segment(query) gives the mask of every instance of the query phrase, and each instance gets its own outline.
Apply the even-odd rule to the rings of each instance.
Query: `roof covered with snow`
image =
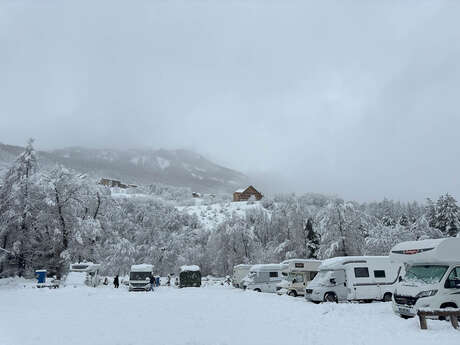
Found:
[[[154,266],[150,264],[139,264],[135,265],[132,265],[131,267],[131,271],[134,272],[152,272]]]
[[[271,270],[275,271],[280,270],[282,269],[284,265],[278,264],[256,264],[258,265],[253,265],[250,270],[251,271],[269,271]]]
[[[361,262],[366,264],[368,261],[383,260],[389,260],[389,256],[348,256],[344,257],[338,257],[327,259],[323,261],[319,268],[321,270],[333,269],[337,269],[343,266],[348,264]]]
[[[248,187],[244,188],[241,188],[236,190],[235,193],[243,193],[247,188]]]
[[[399,243],[391,249],[390,256],[392,261],[398,262],[402,262],[410,264],[421,263],[455,263],[460,262],[460,238],[445,238],[443,239],[431,239],[416,241],[410,241]]]
[[[200,267],[196,265],[184,265],[180,267],[180,271],[182,272],[189,271],[200,271]]]

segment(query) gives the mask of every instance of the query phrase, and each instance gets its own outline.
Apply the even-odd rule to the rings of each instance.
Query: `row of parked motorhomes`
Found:
[[[234,267],[232,283],[235,287],[262,292],[305,296],[307,300],[314,302],[371,301],[393,301],[393,311],[404,318],[414,317],[420,308],[460,308],[460,238],[446,238],[404,242],[392,248],[388,256],[353,256],[332,258],[323,261],[304,259],[286,260],[279,264],[239,265]]]

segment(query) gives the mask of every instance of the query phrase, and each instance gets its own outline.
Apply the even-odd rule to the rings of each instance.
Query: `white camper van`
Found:
[[[403,318],[407,318],[415,316],[419,308],[430,308],[434,309],[451,307],[456,308],[460,307],[460,238],[446,238],[444,239],[437,239],[403,242],[391,249],[390,256],[391,260],[404,263],[406,267],[405,275],[400,280],[396,287],[393,300],[393,310]]]
[[[291,296],[304,296],[306,285],[313,280],[317,273],[322,262],[318,260],[310,259],[290,259],[282,262],[283,267],[282,274],[283,278],[282,282],[277,285],[277,294],[287,294]]]
[[[100,275],[99,277],[100,264],[96,264],[91,262],[82,262],[80,263],[75,263],[70,265],[68,274],[65,281],[65,286],[74,286],[72,287],[82,286],[87,285],[85,286],[95,287],[99,285],[101,280]]]
[[[305,298],[314,302],[321,302],[325,301],[329,302],[350,301],[368,301],[377,300],[390,301],[401,270],[401,265],[391,263],[389,257],[383,256],[352,256],[348,257],[340,257],[324,260],[319,268],[319,272],[313,280],[307,286],[305,294]]]
[[[150,291],[151,289],[150,278],[153,274],[153,270],[154,266],[149,264],[141,264],[137,265],[132,265],[131,268],[129,278],[129,291]]]
[[[237,288],[241,288],[242,286],[242,281],[247,275],[252,265],[243,264],[239,264],[241,265],[234,266],[233,270],[232,281],[232,285]]]
[[[258,265],[253,265],[250,270],[247,276],[243,279],[242,284],[244,289],[247,289],[260,292],[275,293],[277,285],[282,279],[282,273],[283,265],[279,264],[260,264]]]

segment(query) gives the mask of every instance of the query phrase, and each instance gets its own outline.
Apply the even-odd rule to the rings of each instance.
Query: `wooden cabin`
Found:
[[[251,197],[255,197],[256,200],[261,200],[263,196],[263,195],[252,186],[246,187],[248,188],[236,190],[233,194],[233,200],[234,202],[241,201],[246,201],[250,199]]]

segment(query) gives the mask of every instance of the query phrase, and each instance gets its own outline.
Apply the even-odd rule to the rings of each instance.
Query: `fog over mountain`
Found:
[[[193,151],[220,165],[242,172],[265,189],[277,192],[319,192],[362,201],[389,198],[401,200],[422,199],[448,192],[460,198],[460,162],[458,94],[460,71],[457,65],[460,57],[460,1],[273,1],[251,0],[207,1],[203,0],[139,1],[132,3],[117,1],[24,1],[2,0],[0,6],[0,143],[24,146],[29,137],[35,137],[37,149],[50,151],[70,147],[125,152],[160,149]],[[173,174],[158,174],[162,180],[175,180]],[[129,159],[143,156],[137,153]]]
[[[146,185],[154,183],[161,183],[169,185],[189,188],[193,191],[202,193],[231,192],[248,183],[249,179],[241,173],[215,164],[198,154],[187,150],[127,150],[91,149],[75,147],[50,151],[43,151],[39,152],[40,163],[43,168],[53,168],[57,163],[66,167],[88,175],[97,180],[104,178],[117,179],[126,184],[139,184]],[[0,144],[0,174],[3,169],[9,168],[14,160],[25,148],[21,147]]]

